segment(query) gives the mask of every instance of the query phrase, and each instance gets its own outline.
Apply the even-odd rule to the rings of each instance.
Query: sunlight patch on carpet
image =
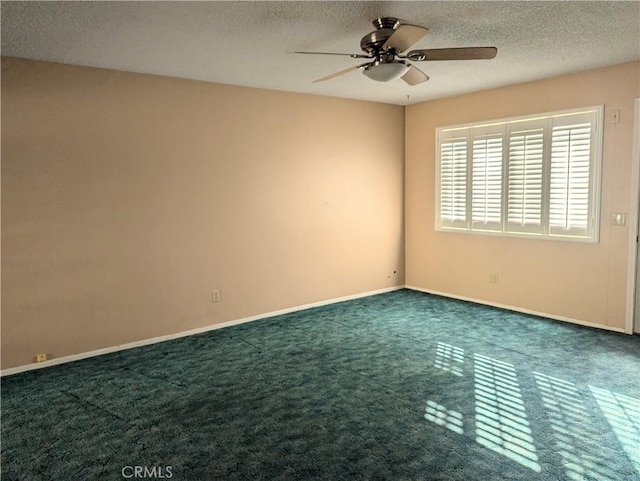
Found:
[[[589,386],[590,389],[600,408],[607,419],[620,443],[629,456],[629,459],[634,466],[637,472],[640,473],[640,399],[635,398],[612,392],[608,390]]]
[[[464,350],[446,343],[438,342],[436,353],[436,358],[434,363],[435,367],[444,371],[448,371],[457,376],[463,376]]]
[[[463,418],[462,414],[456,411],[447,409],[446,407],[433,401],[429,400],[427,403],[425,418],[434,423],[445,427],[450,430],[459,434],[463,434]]]
[[[475,353],[474,360],[475,407],[476,435],[476,441],[480,444],[517,462],[537,472],[541,471],[535,447],[524,404],[513,365]]]
[[[616,474],[611,472],[608,467],[609,463],[597,442],[598,432],[593,431],[589,412],[583,400],[584,395],[579,391],[573,383],[540,373],[534,372],[535,379],[542,396],[542,400],[548,415],[549,420],[556,439],[556,444],[564,465],[567,477],[572,480],[579,481],[587,480],[610,481],[617,479]]]

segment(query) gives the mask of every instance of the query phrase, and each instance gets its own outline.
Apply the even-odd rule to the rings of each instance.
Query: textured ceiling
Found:
[[[426,100],[543,78],[640,59],[640,2],[609,1],[605,2],[575,1],[466,2],[446,1],[399,2],[393,1],[367,2],[276,2],[31,2],[2,1],[2,55],[195,79],[228,84],[367,100],[404,105]],[[383,16],[392,16],[430,29],[429,34],[412,47],[417,48],[496,46],[499,54],[492,60],[429,62],[415,63],[432,78],[426,83],[411,88],[400,79],[387,83],[374,82],[356,71],[326,82],[311,83],[316,79],[363,61],[337,56],[294,55],[286,52],[301,50],[359,53],[360,37],[373,30],[371,20]]]

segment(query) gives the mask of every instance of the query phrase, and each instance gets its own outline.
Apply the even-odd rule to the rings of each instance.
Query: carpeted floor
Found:
[[[2,480],[70,480],[164,478],[179,480],[482,480],[559,480],[628,481],[640,479],[640,338],[557,322],[404,290],[276,317],[187,338],[2,378]]]

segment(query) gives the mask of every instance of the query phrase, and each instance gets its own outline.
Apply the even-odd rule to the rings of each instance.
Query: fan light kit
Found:
[[[411,86],[426,82],[430,77],[406,60],[416,62],[427,61],[491,59],[497,55],[497,47],[473,47],[457,48],[423,49],[413,50],[403,55],[406,50],[428,33],[428,29],[417,25],[403,24],[396,18],[386,17],[373,20],[373,26],[377,29],[362,37],[360,47],[365,54],[350,54],[326,52],[292,52],[298,54],[333,55],[349,56],[353,58],[364,58],[370,61],[337,72],[313,81],[320,82],[332,79],[355,70],[362,69],[364,75],[373,80],[381,82],[386,82],[400,78]]]
[[[363,71],[363,74],[375,81],[385,82],[399,78],[406,73],[410,66],[402,61],[394,61],[392,62],[383,63],[375,62],[374,64],[366,66]]]

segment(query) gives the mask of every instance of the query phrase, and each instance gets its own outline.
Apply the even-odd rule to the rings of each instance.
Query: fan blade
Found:
[[[412,25],[404,24],[399,26],[391,36],[385,42],[382,47],[383,50],[387,50],[394,49],[398,52],[403,52],[429,32],[427,28]]]
[[[497,53],[497,47],[468,47],[464,48],[452,48],[432,49],[412,50],[405,57],[413,61],[430,61],[453,60],[491,59],[495,57]]]
[[[374,58],[372,56],[361,54],[335,53],[331,52],[319,52],[297,51],[292,51],[294,52],[287,52],[289,53],[294,54],[298,54],[321,55],[329,55],[344,56],[348,56],[352,58]]]
[[[426,74],[416,67],[410,64],[409,68],[405,74],[403,74],[401,78],[408,84],[411,86],[413,86],[427,81],[429,78]]]
[[[348,68],[334,73],[319,79],[313,81],[312,83],[316,83],[326,81],[345,74],[350,72],[361,68],[369,64],[370,63],[365,63],[360,65],[354,66]]]

